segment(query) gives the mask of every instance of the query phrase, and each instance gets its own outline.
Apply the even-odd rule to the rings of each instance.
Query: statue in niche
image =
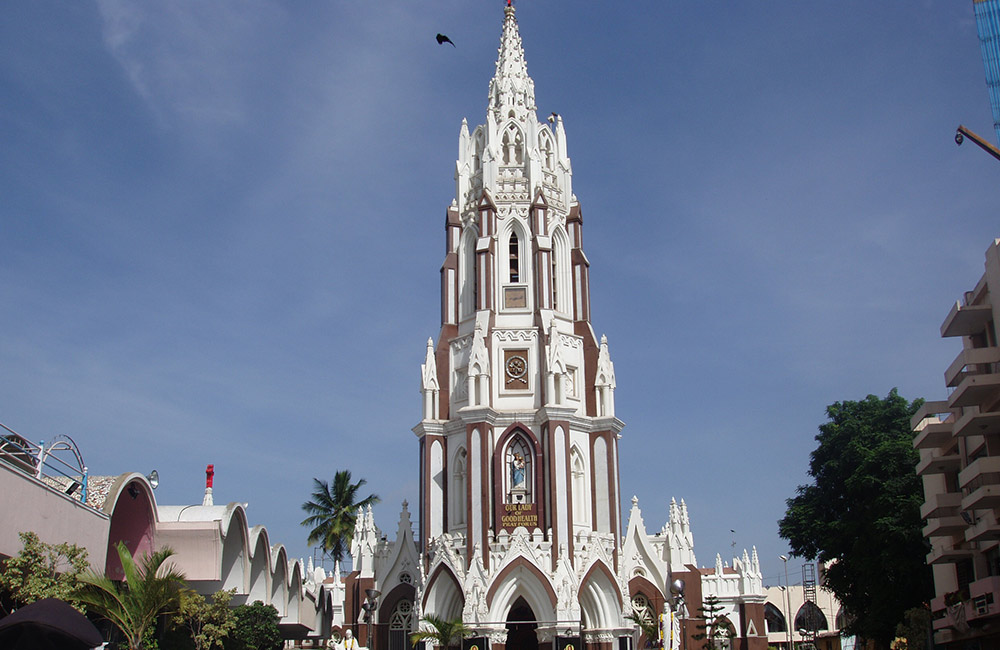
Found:
[[[505,451],[505,462],[507,474],[507,503],[531,503],[531,491],[532,462],[528,447],[523,439],[515,439]]]
[[[524,457],[519,453],[515,452],[511,461],[511,485],[513,489],[523,489],[525,486],[525,464]]]

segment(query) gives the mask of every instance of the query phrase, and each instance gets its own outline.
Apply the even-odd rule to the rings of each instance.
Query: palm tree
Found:
[[[428,614],[423,620],[434,628],[433,630],[421,630],[411,634],[411,643],[415,644],[429,640],[444,648],[449,648],[460,646],[463,638],[471,634],[472,630],[464,624],[460,618],[448,621]]]
[[[180,589],[184,586],[184,576],[175,570],[172,565],[164,565],[165,561],[175,553],[167,547],[143,556],[138,566],[123,541],[116,546],[125,578],[123,582],[113,581],[100,573],[92,571],[82,575],[78,598],[90,610],[106,618],[122,632],[130,650],[141,650],[146,632],[153,629],[159,614],[175,612],[179,604]]]
[[[307,544],[318,544],[337,562],[342,561],[345,554],[349,554],[350,544],[352,540],[358,511],[362,508],[378,503],[380,499],[377,495],[371,494],[360,501],[356,501],[359,489],[366,483],[365,479],[360,479],[355,483],[351,482],[351,472],[347,470],[336,471],[332,487],[324,481],[314,478],[314,489],[311,500],[301,506],[310,516],[301,522],[302,526],[311,527]]]
[[[644,616],[634,610],[625,616],[639,627],[641,635],[645,638],[646,643],[645,647],[659,647],[659,633],[658,624],[647,616]]]

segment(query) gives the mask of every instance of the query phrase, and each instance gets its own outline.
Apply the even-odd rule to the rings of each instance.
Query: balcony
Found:
[[[976,406],[988,401],[992,401],[1000,392],[1000,374],[976,374],[966,375],[955,390],[949,397],[948,403],[952,408]]]
[[[954,436],[984,435],[1000,433],[1000,411],[981,412],[977,409],[968,409],[954,425]]]
[[[950,516],[958,516],[959,509],[961,505],[962,498],[962,494],[957,492],[939,493],[931,495],[921,507],[920,511],[921,517],[925,519],[938,518]]]
[[[983,456],[969,463],[959,474],[958,479],[960,489],[973,490],[985,485],[1000,486],[1000,456]]]
[[[929,518],[927,524],[923,529],[923,535],[928,538],[933,537],[942,537],[955,535],[963,532],[968,528],[968,524],[959,516],[949,516],[938,518]]]
[[[910,423],[911,429],[916,430],[919,428],[921,422],[929,418],[939,418],[945,420],[950,412],[947,401],[928,401],[923,404],[911,418]]]
[[[940,544],[932,544],[932,551],[925,557],[928,565],[953,563],[972,556],[972,549],[958,548],[953,544],[948,542],[944,542]]]
[[[933,455],[920,461],[916,467],[916,472],[918,476],[937,474],[942,474],[948,471],[956,471],[960,469],[960,465],[961,457],[956,453],[943,456]]]
[[[972,519],[973,523],[965,529],[965,540],[972,542],[986,542],[1000,539],[1000,522],[997,521],[996,513],[990,510],[976,512],[976,517]]]
[[[991,484],[989,485],[983,485],[971,491],[969,495],[962,500],[961,505],[961,509],[966,510],[1000,507],[1000,485]]]
[[[966,495],[961,502],[962,510],[984,509],[1000,506],[1000,456],[987,456],[976,459],[960,472],[958,478],[960,487],[965,491]]]
[[[992,307],[988,305],[962,305],[957,300],[941,327],[941,337],[969,336],[981,332],[992,317]]]
[[[950,421],[943,422],[930,422],[917,432],[914,438],[913,445],[918,449],[934,449],[942,447],[952,438],[954,421]]]
[[[993,372],[995,369],[994,365],[1000,362],[1000,347],[984,347],[982,348],[969,348],[961,351],[945,372],[946,386],[953,387],[958,386],[965,377]]]

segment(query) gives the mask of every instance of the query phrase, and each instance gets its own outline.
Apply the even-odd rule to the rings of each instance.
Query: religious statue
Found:
[[[511,471],[511,486],[513,489],[524,488],[525,484],[525,461],[523,456],[519,453],[515,452],[510,465]]]

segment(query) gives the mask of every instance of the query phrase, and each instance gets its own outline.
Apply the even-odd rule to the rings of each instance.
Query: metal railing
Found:
[[[0,460],[37,479],[51,489],[60,491],[72,497],[79,490],[79,500],[86,504],[88,470],[76,444],[68,435],[56,435],[47,444],[43,439],[37,445],[0,422]]]

